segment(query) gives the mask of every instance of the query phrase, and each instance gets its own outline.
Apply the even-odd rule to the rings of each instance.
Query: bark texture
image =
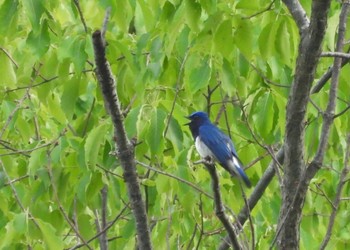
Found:
[[[114,133],[117,147],[117,155],[120,161],[120,163],[124,171],[124,179],[126,183],[131,206],[135,218],[136,224],[138,247],[141,250],[145,250],[152,249],[150,238],[150,234],[144,201],[143,201],[136,171],[136,164],[134,154],[134,147],[130,142],[126,135],[123,121],[123,117],[118,97],[116,91],[115,81],[110,69],[109,64],[105,56],[105,43],[100,31],[98,30],[93,33],[92,37],[94,49],[96,68],[96,72],[103,94],[106,108],[110,115],[111,116],[115,131]]]

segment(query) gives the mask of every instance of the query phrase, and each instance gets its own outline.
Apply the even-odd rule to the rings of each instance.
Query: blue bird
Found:
[[[200,156],[205,159],[209,158],[216,161],[226,170],[233,176],[239,176],[243,180],[247,187],[251,187],[251,184],[248,178],[243,169],[243,165],[239,158],[232,142],[230,138],[221,131],[218,127],[211,123],[206,113],[200,111],[198,112],[194,112],[189,116],[185,117],[191,121],[184,125],[189,125],[191,132],[195,142],[195,146]]]

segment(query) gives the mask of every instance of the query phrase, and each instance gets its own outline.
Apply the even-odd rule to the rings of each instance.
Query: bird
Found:
[[[194,140],[196,149],[199,154],[203,159],[216,161],[227,171],[233,176],[237,176],[241,178],[247,187],[251,187],[251,183],[244,171],[242,162],[238,157],[237,153],[233,144],[232,140],[215,125],[211,122],[206,112],[197,111],[186,117],[191,122],[184,124],[189,126],[191,132]]]

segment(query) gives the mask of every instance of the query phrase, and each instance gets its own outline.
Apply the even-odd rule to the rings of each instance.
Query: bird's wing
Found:
[[[199,135],[200,139],[209,149],[223,168],[225,168],[232,175],[236,175],[242,178],[245,183],[248,187],[251,187],[251,184],[248,178],[243,169],[243,165],[237,155],[237,153],[231,140],[231,139],[222,132],[215,126],[211,124],[206,125],[202,125],[199,129]]]
[[[215,126],[211,124],[207,124],[209,125],[204,125],[200,126],[199,131],[199,136],[201,140],[210,150],[215,157],[218,162],[223,165],[224,164],[229,160],[233,158],[232,157],[234,154],[236,157],[236,152],[230,139]]]

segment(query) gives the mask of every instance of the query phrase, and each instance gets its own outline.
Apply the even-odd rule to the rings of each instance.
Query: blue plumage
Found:
[[[195,145],[198,152],[202,158],[210,158],[216,161],[233,176],[239,176],[249,188],[251,184],[248,178],[243,169],[243,165],[239,159],[236,151],[232,142],[230,138],[226,135],[217,127],[210,121],[207,114],[203,112],[195,112],[187,117],[191,121],[186,125],[189,125],[192,134],[195,141]]]

